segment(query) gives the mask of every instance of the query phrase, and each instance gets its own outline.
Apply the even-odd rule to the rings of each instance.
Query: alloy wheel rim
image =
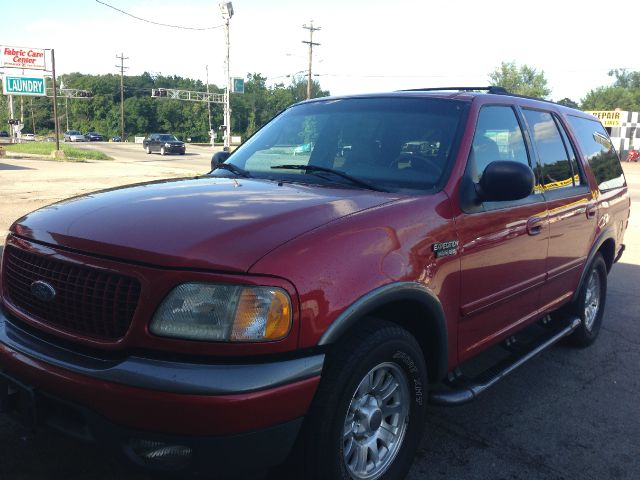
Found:
[[[375,480],[384,474],[397,455],[405,437],[409,415],[410,396],[408,378],[402,369],[393,363],[382,363],[370,370],[360,383],[354,393],[346,414],[344,423],[342,452],[345,466],[353,479],[360,480]]]
[[[600,304],[600,278],[596,270],[594,270],[591,275],[588,283],[585,297],[584,316],[585,326],[588,331],[592,331],[598,312]]]

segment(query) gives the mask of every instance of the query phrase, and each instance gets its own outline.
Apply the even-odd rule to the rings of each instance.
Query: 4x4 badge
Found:
[[[437,242],[433,244],[432,248],[434,253],[437,258],[454,255],[457,253],[458,245],[458,240],[453,240],[451,241],[441,242]]]

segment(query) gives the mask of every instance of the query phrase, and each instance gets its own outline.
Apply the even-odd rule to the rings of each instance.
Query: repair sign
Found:
[[[4,67],[28,69],[46,70],[45,54],[45,50],[22,47],[1,46],[1,56],[2,64]]]

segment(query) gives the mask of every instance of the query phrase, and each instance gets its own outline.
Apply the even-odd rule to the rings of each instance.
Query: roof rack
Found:
[[[422,88],[399,90],[402,91],[442,91],[486,91],[489,93],[494,94],[511,95],[505,88],[497,86],[487,86],[485,87],[448,87],[426,88]]]

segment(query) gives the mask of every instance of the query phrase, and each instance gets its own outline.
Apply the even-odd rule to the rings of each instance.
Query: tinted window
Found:
[[[439,185],[447,172],[457,141],[465,104],[457,101],[419,98],[354,98],[322,101],[294,106],[268,124],[235,152],[228,161],[247,170],[254,176],[310,183],[349,183],[329,173],[287,169],[273,169],[272,167],[286,165],[309,165],[331,168],[392,191],[412,190],[429,191]],[[215,171],[213,175],[228,175],[228,171]]]
[[[570,141],[563,125],[556,119],[556,123],[559,128],[566,149],[569,156],[572,170],[574,177],[573,176],[574,185],[578,186],[584,183],[582,179],[584,178],[581,168],[578,164],[577,160],[577,156],[574,148]]]
[[[626,184],[622,168],[614,148],[604,128],[598,121],[572,116],[568,116],[569,122],[575,132],[581,147],[590,165],[598,184],[599,190],[604,190],[622,187]]]
[[[485,106],[481,110],[479,115],[468,165],[474,182],[478,182],[487,165],[493,161],[504,160],[516,161],[526,165],[530,165],[521,129],[514,112],[512,108],[507,106]]]
[[[573,187],[573,175],[567,151],[555,121],[551,113],[524,109],[523,112],[531,133],[532,137],[541,166],[541,170],[538,175],[539,182],[545,190]]]
[[[166,134],[162,134],[164,135],[158,135],[158,138],[156,138],[160,141],[177,141],[176,137],[172,135]]]

